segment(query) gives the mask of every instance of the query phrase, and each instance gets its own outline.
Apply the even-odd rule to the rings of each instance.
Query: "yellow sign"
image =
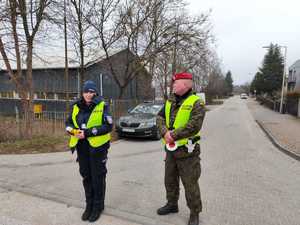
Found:
[[[34,112],[35,114],[40,113],[42,113],[42,104],[34,104]]]

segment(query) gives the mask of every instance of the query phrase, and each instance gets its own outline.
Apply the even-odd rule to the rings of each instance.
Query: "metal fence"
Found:
[[[63,135],[65,134],[65,122],[68,116],[68,113],[63,111],[43,111],[40,113],[35,113],[33,120],[33,135],[36,136],[44,135],[48,136]],[[19,111],[17,107],[15,107],[15,112],[7,114],[7,112],[3,113],[0,112],[0,122],[1,126],[0,137],[0,141],[7,141],[14,140],[18,139],[22,137],[22,132],[25,128],[25,123],[27,115]],[[109,100],[106,101],[109,105],[114,120],[116,120],[121,116],[126,115],[127,111],[143,101],[139,100]]]
[[[141,100],[112,100],[112,99],[106,102],[110,103],[109,104],[111,113],[114,120],[117,120],[119,117],[124,115],[131,109],[135,106],[142,102]]]
[[[298,106],[300,99],[299,97],[295,97],[289,96],[287,98],[287,104],[286,111],[290,114],[296,116],[298,116]]]
[[[256,96],[256,100],[260,102],[260,103],[273,110],[279,112],[280,110],[280,101],[276,101],[268,98],[266,98],[262,96]],[[283,106],[282,111],[284,114],[287,110],[286,111],[287,106],[285,102],[284,102],[282,106]]]
[[[66,113],[60,112],[45,112],[38,114],[34,114],[32,126],[32,131],[34,136],[55,136],[64,135],[65,133],[64,129],[65,125]],[[0,137],[0,141],[11,141],[16,140],[22,138],[26,128],[26,121],[28,116],[24,113],[22,114],[16,113],[14,116],[0,115],[0,122],[1,126]]]
[[[298,103],[299,99],[300,98],[296,97],[287,96],[287,97],[284,103],[283,101],[283,106],[282,111],[283,113],[287,113],[296,116],[298,116]],[[262,96],[256,96],[256,99],[262,104],[275,111],[279,112],[280,110],[280,101],[275,101],[268,98],[266,98]]]

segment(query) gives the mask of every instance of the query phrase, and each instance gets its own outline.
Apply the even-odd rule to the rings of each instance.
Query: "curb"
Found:
[[[284,153],[293,158],[299,161],[300,161],[300,155],[297,154],[289,150],[279,143],[276,139],[271,133],[271,132],[268,131],[260,121],[256,120],[255,120],[256,122],[259,126],[264,132],[269,139],[275,147]]]

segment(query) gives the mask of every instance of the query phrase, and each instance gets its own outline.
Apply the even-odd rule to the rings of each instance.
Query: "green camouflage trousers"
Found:
[[[185,194],[187,205],[192,213],[200,213],[202,210],[202,204],[199,185],[198,181],[200,177],[201,172],[200,157],[200,147],[198,144],[193,153],[189,153],[183,150],[176,150],[177,153],[171,152],[166,151],[165,168],[165,181],[166,195],[167,201],[171,204],[177,204],[179,197],[179,177],[183,184],[185,190]]]

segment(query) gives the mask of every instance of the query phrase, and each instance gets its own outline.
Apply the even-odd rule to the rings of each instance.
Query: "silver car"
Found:
[[[247,99],[248,97],[249,96],[245,93],[242,93],[240,96],[241,99]]]
[[[148,103],[143,103],[138,105],[128,112],[128,115],[120,117],[118,121],[116,121],[116,131],[121,138],[123,136],[128,137],[150,137],[155,139],[159,139],[161,138],[156,122],[156,117],[159,112],[163,106],[162,104]]]

